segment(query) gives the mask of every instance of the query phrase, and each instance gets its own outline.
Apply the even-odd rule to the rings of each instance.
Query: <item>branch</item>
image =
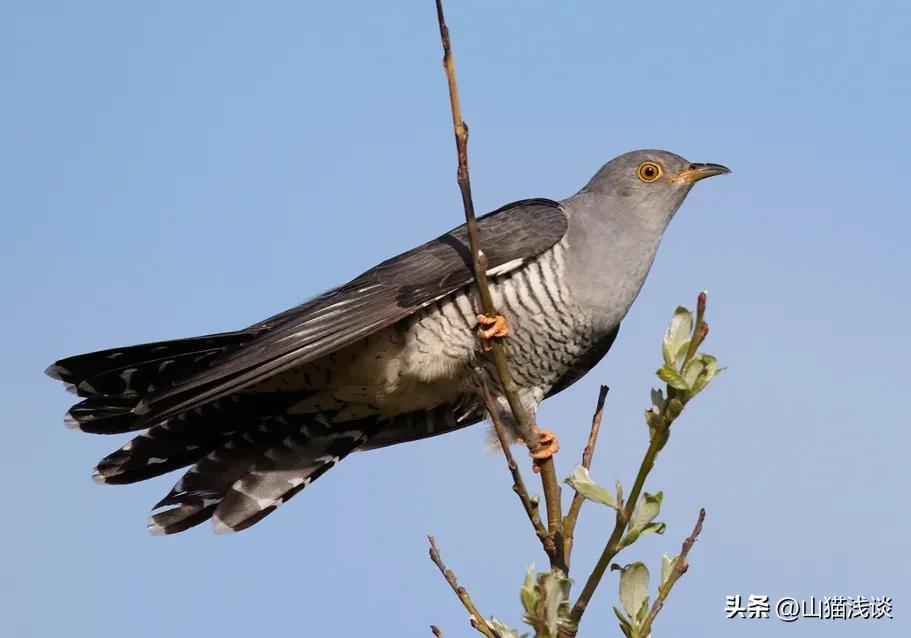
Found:
[[[591,462],[599,433],[602,419],[604,403],[609,390],[607,386],[601,385],[595,411],[587,444],[583,451],[582,466],[586,469],[590,469]],[[567,567],[569,566],[574,537],[574,531],[579,513],[585,499],[580,493],[576,492],[573,498],[568,512],[563,522],[564,538],[564,554]]]
[[[480,368],[476,368],[475,372],[481,391],[482,399],[487,410],[491,417],[498,440],[506,458],[508,468],[513,478],[513,490],[519,498],[534,528],[536,535],[540,538],[545,552],[550,556],[555,553],[556,549],[554,538],[543,525],[541,521],[537,500],[530,497],[519,468],[511,454],[506,427],[503,423],[496,408],[493,397],[490,392],[485,376]]]
[[[667,385],[667,400],[662,402],[662,408],[660,414],[650,421],[650,442],[639,468],[632,488],[625,504],[618,504],[614,528],[592,572],[588,578],[578,598],[570,611],[569,618],[573,626],[577,626],[604,574],[613,559],[622,548],[621,541],[637,504],[646,479],[654,465],[656,457],[668,440],[673,422],[678,418],[688,401],[699,392],[717,372],[713,367],[701,387],[684,390]],[[686,370],[688,362],[700,356],[696,352],[708,333],[708,326],[704,319],[707,296],[704,291],[698,295],[696,319],[689,342],[679,366],[679,370]],[[575,631],[564,630],[560,635],[564,638],[574,635]],[[701,518],[697,527],[701,530]]]
[[[438,568],[444,577],[458,597],[470,615],[470,621],[473,627],[488,638],[500,638],[489,625],[482,614],[477,610],[468,593],[458,582],[453,572],[447,568],[443,562],[434,538],[428,535],[430,546],[429,554],[431,559]],[[432,626],[435,634],[439,633],[439,629]]]
[[[614,528],[596,565],[588,578],[582,591],[570,612],[570,619],[574,625],[578,624],[600,581],[613,559],[621,548],[620,542],[638,500],[646,478],[653,466],[657,454],[663,446],[667,439],[666,433],[655,432],[652,438],[639,469],[632,489],[625,506],[617,511]]]
[[[467,152],[468,128],[462,118],[449,32],[443,12],[442,0],[436,0],[437,15],[444,54],[443,63],[448,80],[453,126],[456,141],[458,160],[457,178],[462,198],[477,290],[484,314],[492,318],[497,316],[486,275],[487,265],[486,256],[481,252],[471,192]],[[518,394],[518,388],[510,372],[504,347],[498,339],[492,339],[490,352],[503,393],[509,405],[518,428],[531,453],[537,451],[540,445],[538,434],[531,425]],[[552,570],[556,568],[567,571],[563,556],[561,492],[552,457],[535,463],[541,474],[546,506],[549,532],[555,543],[556,551],[549,555]]]
[[[661,610],[666,599],[676,581],[688,570],[687,556],[702,530],[703,523],[705,516],[705,509],[701,508],[692,534],[684,540],[680,555],[676,558],[674,566],[667,580],[659,587],[657,596],[646,619],[642,625],[640,633],[644,636],[650,636],[652,623]]]
[[[435,638],[444,638],[442,631],[438,627],[434,625],[430,625],[430,628]]]

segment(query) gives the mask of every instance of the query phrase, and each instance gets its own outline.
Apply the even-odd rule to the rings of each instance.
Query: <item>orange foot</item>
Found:
[[[476,319],[481,326],[491,326],[487,328],[479,327],[477,333],[482,341],[482,347],[484,351],[489,351],[492,347],[490,341],[492,338],[504,337],[508,335],[508,327],[505,318],[501,315],[492,318],[485,315],[478,314]]]
[[[536,425],[532,425],[533,430],[538,434],[538,448],[534,451],[530,453],[534,460],[533,468],[535,472],[539,472],[539,464],[552,457],[559,449],[559,443],[555,434],[551,431],[539,429]]]

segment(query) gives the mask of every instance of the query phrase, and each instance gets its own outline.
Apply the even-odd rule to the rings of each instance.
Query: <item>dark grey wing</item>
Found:
[[[242,347],[212,362],[206,370],[175,383],[171,389],[147,397],[134,410],[143,424],[150,424],[199,406],[326,355],[406,318],[421,308],[470,284],[473,279],[466,229],[463,225],[434,240],[382,263],[343,286],[254,326],[261,333]],[[544,199],[531,199],[513,203],[477,219],[481,246],[487,256],[489,269],[532,258],[555,245],[565,234],[568,220],[557,202]]]

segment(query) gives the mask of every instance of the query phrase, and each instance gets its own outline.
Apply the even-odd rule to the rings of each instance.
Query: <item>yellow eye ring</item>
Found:
[[[644,182],[652,182],[658,179],[664,173],[660,165],[654,162],[644,162],[638,167],[637,174],[638,178]]]

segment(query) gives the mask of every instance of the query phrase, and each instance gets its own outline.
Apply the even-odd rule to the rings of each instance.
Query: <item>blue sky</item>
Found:
[[[214,537],[206,525],[179,537],[153,538],[144,531],[148,508],[173,484],[173,476],[130,487],[98,487],[88,479],[94,462],[123,442],[67,432],[60,421],[71,397],[40,373],[55,358],[94,349],[238,328],[299,302],[457,224],[462,214],[456,185],[453,142],[432,1],[406,3],[6,2],[0,5],[0,166],[3,434],[0,469],[6,490],[0,534],[0,637],[89,636],[124,631],[133,636],[363,635],[420,636],[435,622],[450,636],[471,635],[462,609],[426,556],[425,534],[431,532],[483,611],[518,625],[517,589],[527,564],[544,562],[512,493],[501,457],[484,452],[484,425],[430,441],[354,456],[262,524],[240,535]],[[670,227],[649,279],[608,358],[570,391],[544,404],[539,421],[560,435],[559,471],[568,475],[584,442],[598,384],[610,384],[605,433],[592,470],[595,479],[630,483],[648,435],[641,418],[660,358],[660,335],[674,307],[709,289],[712,332],[707,346],[729,369],[688,409],[646,487],[665,491],[666,535],[648,537],[622,557],[657,567],[661,552],[677,552],[701,505],[708,510],[704,533],[654,630],[660,636],[684,626],[691,635],[895,635],[909,632],[907,374],[909,129],[908,6],[899,2],[494,3],[463,0],[448,7],[471,146],[473,185],[479,212],[528,196],[562,198],[578,190],[604,161],[627,150],[654,146],[733,168],[735,174],[698,185]],[[893,621],[725,620],[724,596],[738,593],[780,596],[891,595],[896,607]],[[573,576],[582,580],[610,530],[609,512],[586,506],[578,534]],[[588,613],[582,635],[618,635],[610,608],[616,601],[616,576],[610,574]]]

